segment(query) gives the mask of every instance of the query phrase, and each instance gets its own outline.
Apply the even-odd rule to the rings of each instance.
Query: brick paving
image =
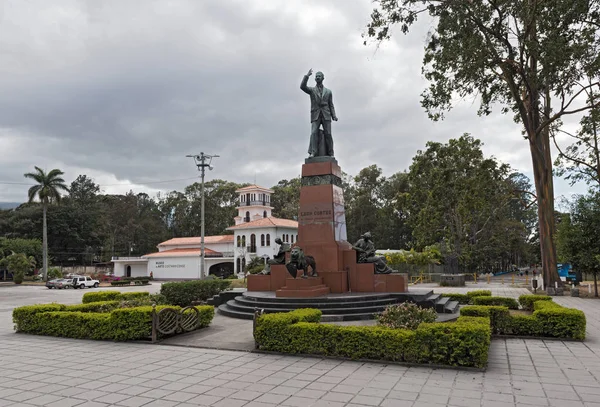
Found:
[[[481,407],[527,406],[586,407],[600,407],[600,300],[567,297],[555,298],[558,303],[583,310],[588,317],[588,338],[584,343],[550,340],[494,339],[490,351],[489,365],[486,372],[353,362],[310,357],[256,354],[244,352],[152,345],[148,344],[87,341],[14,334],[8,318],[9,311],[3,302],[7,288],[0,288],[0,406],[77,406],[84,407],[119,406],[170,407],[213,406],[217,407],[320,406],[336,406]],[[495,295],[518,296],[526,291],[518,288],[490,285]],[[436,292],[465,292],[471,288],[438,288]]]

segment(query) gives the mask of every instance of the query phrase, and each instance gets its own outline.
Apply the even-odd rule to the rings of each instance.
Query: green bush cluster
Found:
[[[160,293],[166,297],[168,303],[183,307],[188,306],[197,301],[205,301],[224,290],[228,288],[230,284],[230,280],[218,279],[206,279],[204,280],[198,280],[178,282],[174,282],[162,284]]]
[[[507,306],[492,306],[476,305],[463,307],[460,311],[461,316],[489,317],[493,334],[508,335],[550,337],[585,340],[586,326],[586,320],[585,315],[582,311],[563,307],[547,299],[543,298],[533,302],[534,311],[532,315],[511,315]]]
[[[422,322],[435,322],[437,318],[437,312],[432,308],[422,308],[414,303],[406,302],[405,303],[395,304],[387,306],[381,314],[376,315],[377,324],[388,328],[405,329],[416,329]]]
[[[492,296],[492,294],[491,290],[474,290],[473,291],[469,291],[466,295],[470,298],[479,297],[488,297]]]
[[[450,298],[450,300],[455,301],[462,305],[471,304],[474,297],[488,297],[492,295],[491,290],[475,290],[465,293],[467,294],[451,293],[442,293],[441,296]]]
[[[517,301],[513,298],[507,297],[499,297],[481,296],[472,298],[471,304],[476,305],[502,306],[504,306],[510,309],[515,309],[513,310],[519,309],[519,305]]]
[[[284,313],[265,314],[258,318],[254,334],[256,342],[261,350],[297,354],[307,354],[346,357],[354,359],[365,359],[399,361],[413,363],[438,364],[457,366],[484,367],[487,362],[490,339],[489,318],[459,317],[457,321],[452,323],[422,323],[416,330],[394,329],[378,326],[347,326],[320,324],[321,311],[306,309]]]
[[[119,280],[117,281],[111,281],[111,286],[127,286],[131,285],[131,281]]]
[[[105,301],[123,301],[146,297],[150,296],[150,292],[127,292],[123,293],[118,291],[97,291],[93,292],[89,292],[84,294],[82,298],[82,303],[87,303]]]
[[[50,304],[26,306],[14,309],[13,316],[16,331],[33,334],[74,338],[79,339],[98,339],[123,341],[145,339],[150,338],[152,331],[152,306],[147,306],[128,308],[116,308],[121,304],[117,301],[110,301],[106,302],[98,302],[75,305]],[[199,312],[200,320],[198,328],[208,326],[214,317],[214,308],[210,306],[196,306]],[[156,306],[157,311],[166,308],[180,309],[180,307],[164,306]]]
[[[552,297],[551,296],[543,295],[521,295],[518,300],[521,306],[524,310],[528,310],[531,311],[534,309],[533,306],[535,302],[540,301],[552,301]]]

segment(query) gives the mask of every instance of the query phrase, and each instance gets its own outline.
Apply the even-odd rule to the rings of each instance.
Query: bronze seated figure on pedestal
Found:
[[[373,263],[375,267],[375,274],[391,274],[394,270],[387,266],[385,258],[381,256],[376,256],[376,249],[370,232],[366,232],[361,237],[353,247],[353,248],[357,253],[357,263]]]

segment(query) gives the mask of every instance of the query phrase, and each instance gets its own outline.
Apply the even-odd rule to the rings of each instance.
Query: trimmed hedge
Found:
[[[117,280],[119,281],[111,281],[111,286],[127,286],[131,285],[131,281],[121,280]]]
[[[145,297],[147,297],[151,294],[148,292],[127,292],[123,293],[118,291],[97,291],[93,292],[89,292],[84,294],[82,298],[82,303],[86,304],[87,303],[97,302],[104,301],[119,301],[135,299]]]
[[[35,305],[16,308],[13,312],[13,319],[16,331],[33,334],[84,339],[96,339],[121,341],[145,339],[150,338],[152,330],[152,306],[129,308],[113,309],[109,312],[93,312],[94,308],[98,310],[105,306],[111,306],[109,302],[93,303],[71,306],[67,306],[60,304]],[[208,326],[214,317],[214,308],[210,306],[195,307],[199,310],[199,328]],[[164,306],[156,306],[157,311],[166,308],[180,309],[180,307]],[[118,305],[118,302],[114,301],[114,306]]]
[[[564,338],[581,340],[585,339],[586,329],[586,317],[582,311],[561,306],[544,298],[534,302],[534,310],[533,315],[511,315],[508,308],[503,306],[467,306],[460,309],[461,316],[489,316],[493,334],[509,335]]]
[[[543,295],[521,295],[518,300],[523,309],[531,311],[535,308],[533,308],[535,302],[540,301],[552,301],[552,297],[551,296]]]
[[[491,290],[475,290],[471,291],[468,291],[466,295],[471,298],[478,297],[486,296],[487,297],[492,296],[492,294]]]
[[[306,309],[284,313],[264,314],[257,319],[254,335],[256,342],[261,350],[298,354],[306,354],[345,357],[355,359],[365,359],[399,361],[412,363],[441,364],[455,366],[484,367],[487,362],[490,339],[489,318],[459,317],[457,321],[452,323],[423,323],[415,330],[396,329],[374,326],[347,326],[320,324],[321,311]]]
[[[513,310],[519,309],[519,304],[514,298],[504,297],[476,296],[478,297],[473,297],[471,303],[474,305],[502,306],[504,306],[510,309],[515,309]]]
[[[205,301],[229,287],[231,280],[213,279],[206,279],[204,280],[198,280],[178,282],[173,282],[162,284],[160,293],[166,297],[168,303],[183,307],[192,305],[194,301]]]
[[[442,293],[441,296],[443,297],[447,297],[454,301],[458,301],[460,305],[471,304],[474,297],[481,297],[483,296],[488,297],[492,295],[490,290],[475,290],[465,293],[467,294],[451,293]]]

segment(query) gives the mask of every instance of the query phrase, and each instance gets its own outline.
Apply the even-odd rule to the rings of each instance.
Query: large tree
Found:
[[[457,258],[463,269],[473,272],[506,268],[519,256],[514,254],[523,248],[520,244],[526,240],[526,226],[511,213],[519,195],[515,193],[508,166],[498,162],[493,158],[484,157],[479,140],[466,134],[458,139],[452,139],[446,144],[428,141],[426,151],[419,151],[413,160],[408,176],[410,187],[406,200],[409,222],[413,229],[416,249],[421,249],[432,244],[441,243],[446,255]]]
[[[598,259],[600,255],[600,194],[596,193],[592,193],[586,196],[578,196],[571,205],[570,213],[563,216],[561,221],[558,226],[557,241],[558,252],[561,259],[566,262],[571,262],[575,270],[579,272],[593,274],[595,286],[595,296],[598,297],[598,292],[597,277],[600,272],[600,263]]]
[[[554,283],[562,284],[556,269],[557,258],[553,238],[555,230],[552,161],[550,149],[550,128],[566,115],[577,113],[595,107],[581,99],[585,92],[598,86],[598,81],[583,82],[584,78],[598,78],[600,70],[598,32],[600,16],[600,2],[587,0],[477,0],[378,0],[365,35],[380,41],[390,39],[393,25],[398,25],[405,34],[422,14],[428,14],[434,19],[426,46],[423,67],[424,76],[432,83],[423,94],[422,104],[433,120],[443,118],[443,112],[449,110],[458,98],[479,96],[480,104],[479,114],[489,114],[494,105],[501,105],[503,113],[514,112],[516,120],[522,124],[531,153],[537,200],[543,274],[548,287],[554,287]]]
[[[47,209],[49,204],[59,202],[61,198],[60,191],[69,191],[63,178],[61,176],[65,174],[59,169],[53,169],[47,173],[36,165],[35,172],[23,174],[25,177],[34,180],[37,184],[31,187],[28,191],[28,201],[32,202],[37,198],[41,202],[43,211],[43,233],[42,240],[43,262],[43,280],[47,281],[48,260],[47,217]]]

